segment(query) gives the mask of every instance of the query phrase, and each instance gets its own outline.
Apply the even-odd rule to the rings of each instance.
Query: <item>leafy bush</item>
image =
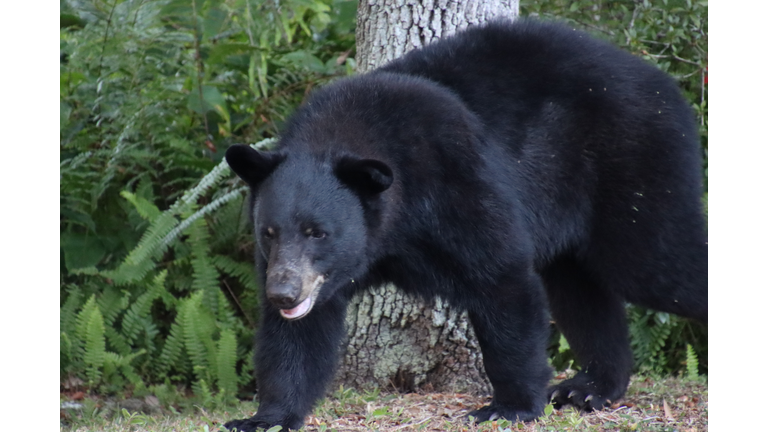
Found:
[[[239,385],[251,380],[251,340],[258,301],[252,261],[252,237],[248,234],[247,189],[230,175],[221,151],[234,142],[256,142],[268,145],[286,117],[312,87],[354,70],[350,54],[354,44],[355,1],[301,0],[280,2],[177,0],[76,1],[61,1],[61,165],[60,169],[61,281],[61,376],[80,378],[92,389],[110,393],[128,388],[140,393],[148,382],[189,385],[203,401],[231,401]]]

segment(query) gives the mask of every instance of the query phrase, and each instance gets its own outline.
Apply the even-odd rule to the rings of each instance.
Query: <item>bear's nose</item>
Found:
[[[267,298],[273,305],[280,309],[289,309],[295,306],[298,300],[298,296],[299,290],[295,290],[291,285],[283,285],[282,286],[274,287],[267,292]]]
[[[268,272],[266,284],[266,292],[268,300],[274,305],[281,309],[289,309],[295,306],[298,301],[301,294],[301,280],[296,272],[284,270],[271,273]]]

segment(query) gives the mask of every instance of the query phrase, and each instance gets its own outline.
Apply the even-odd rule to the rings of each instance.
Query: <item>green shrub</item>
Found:
[[[136,0],[111,2],[74,0],[61,2],[61,126],[60,133],[61,319],[60,361],[62,378],[79,377],[90,389],[105,392],[145,389],[145,383],[173,383],[188,386],[203,401],[232,401],[239,386],[251,381],[252,335],[258,301],[252,261],[253,240],[248,231],[247,192],[222,160],[224,150],[233,142],[258,142],[269,145],[286,117],[312,87],[350,72],[354,66],[349,55],[354,44],[355,1],[301,0],[279,2],[225,1]]]

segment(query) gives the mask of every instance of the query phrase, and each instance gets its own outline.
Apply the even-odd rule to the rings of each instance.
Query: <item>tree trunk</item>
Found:
[[[373,385],[403,391],[423,390],[449,392],[490,393],[491,388],[483,369],[480,349],[465,312],[457,310],[438,299],[434,304],[428,305],[399,291],[392,285],[371,288],[351,301],[347,317],[348,333],[347,348],[335,384],[358,388]],[[497,17],[515,18],[518,12],[518,0],[459,1],[435,0],[361,0],[358,7],[357,36],[357,65],[359,73],[364,73],[401,56],[409,50],[420,47],[472,25],[483,23]]]

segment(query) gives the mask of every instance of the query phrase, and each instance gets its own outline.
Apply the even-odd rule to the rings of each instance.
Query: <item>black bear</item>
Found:
[[[633,367],[625,315],[625,301],[707,322],[707,235],[702,209],[702,157],[692,112],[672,79],[644,61],[581,32],[556,24],[518,19],[514,23],[499,21],[469,30],[410,53],[368,74],[339,80],[313,93],[289,120],[276,150],[267,152],[235,144],[225,155],[232,169],[250,185],[257,249],[257,270],[264,289],[255,360],[260,405],[254,417],[225,424],[244,432],[275,425],[297,429],[333,377],[343,338],[346,304],[355,292],[386,281],[427,300],[437,296],[467,310],[482,350],[485,369],[494,390],[491,404],[471,413],[479,422],[497,418],[528,420],[538,417],[549,399],[588,410],[623,396]],[[550,314],[569,342],[583,368],[574,378],[547,389],[551,374],[544,352]]]

